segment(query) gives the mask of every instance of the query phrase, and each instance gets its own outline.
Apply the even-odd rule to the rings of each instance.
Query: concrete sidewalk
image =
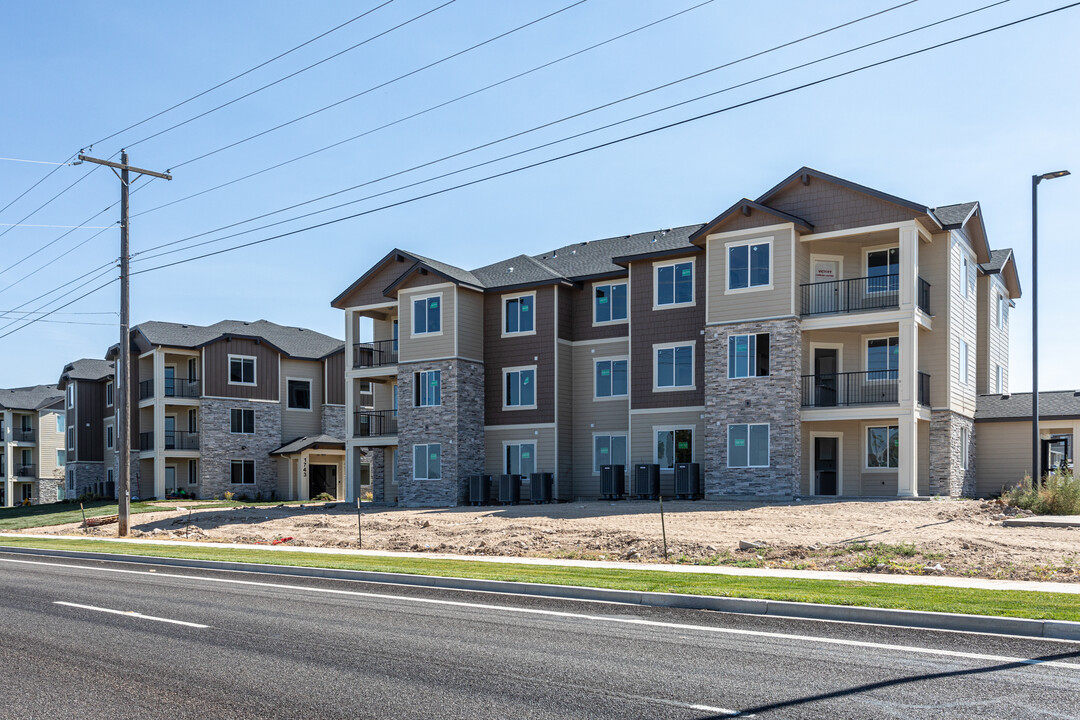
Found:
[[[1044,515],[1040,516],[1017,518],[1008,518],[1003,521],[1003,525],[1007,527],[1068,528],[1073,528],[1080,529],[1080,516],[1074,515],[1070,516],[1066,515]]]
[[[11,533],[0,533],[0,546],[5,538],[17,538],[86,540],[105,543],[138,545],[157,545],[187,547],[206,547],[265,551],[396,558],[431,559],[512,564],[607,569],[642,570],[734,576],[825,580],[980,589],[1080,594],[1080,583],[999,580],[926,575],[916,576],[876,573],[799,570],[622,562],[520,557],[478,556],[332,548],[264,545],[156,539],[110,538],[90,536]]]

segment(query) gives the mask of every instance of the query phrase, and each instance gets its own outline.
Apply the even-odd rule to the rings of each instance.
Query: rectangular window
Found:
[[[414,445],[414,466],[413,471],[414,479],[441,479],[441,444],[436,444]]]
[[[728,378],[763,377],[769,375],[769,333],[744,335],[733,335],[728,337]]]
[[[660,465],[661,469],[672,469],[676,463],[683,462],[693,462],[693,430],[689,428],[666,428],[656,430],[656,463]]]
[[[728,244],[728,290],[737,290],[771,286],[770,259],[770,242],[745,242]]]
[[[111,407],[114,403],[114,385],[112,381],[107,382],[105,387],[106,405]]]
[[[231,460],[231,484],[255,484],[255,460]]]
[[[627,360],[601,360],[595,362],[595,398],[602,398],[626,396],[628,392],[627,373]]]
[[[968,294],[969,259],[966,255],[962,255],[961,264],[960,288],[962,297],[967,298]]]
[[[233,356],[229,355],[229,384],[248,385],[256,385],[256,358],[247,356]]]
[[[535,369],[516,369],[504,371],[504,407],[518,407],[523,408],[536,406],[535,383]]]
[[[110,450],[114,448],[115,443],[114,426],[110,424],[105,426],[106,436],[106,448]]]
[[[192,433],[196,433],[198,431],[197,418],[197,411],[193,408],[188,410],[188,432]]]
[[[1007,319],[1008,309],[1008,304],[1004,296],[998,294],[997,299],[997,306],[996,319],[998,330],[1004,330]]]
[[[413,300],[413,335],[441,333],[441,296],[431,296]]]
[[[505,462],[504,467],[507,474],[528,476],[536,471],[535,443],[521,443],[519,444],[506,444],[505,449]]]
[[[66,426],[66,416],[62,414],[56,414],[56,433],[64,433]]]
[[[867,253],[867,293],[899,292],[899,247],[871,251]]]
[[[234,434],[254,434],[255,430],[255,414],[253,409],[246,409],[234,408],[230,410],[230,432]]]
[[[192,382],[196,381],[198,378],[197,368],[198,368],[198,358],[189,358],[187,364],[187,372],[188,374],[187,379]]]
[[[113,468],[107,468],[107,482],[113,483],[115,478],[115,472]]]
[[[63,468],[66,464],[66,451],[63,449],[57,449],[56,454],[56,466]]]
[[[309,379],[287,379],[287,405],[288,409],[299,410],[312,410],[312,381]]]
[[[20,427],[23,432],[30,432],[33,430],[32,419],[31,415],[20,415]]]
[[[534,333],[534,295],[526,295],[505,300],[504,307],[505,316],[504,327],[504,334],[523,333]]]
[[[656,274],[655,305],[659,307],[671,305],[690,304],[694,301],[693,274],[694,263],[690,260],[656,267]]]
[[[67,430],[67,450],[70,452],[75,450],[75,430],[74,426],[70,426]]]
[[[1003,368],[1000,364],[995,367],[995,393],[1000,394],[1004,393],[1003,374]]]
[[[611,284],[598,285],[594,287],[594,323],[601,323],[627,320],[627,283],[613,283]]]
[[[770,460],[770,443],[769,434],[770,426],[766,424],[733,424],[728,426],[728,468],[745,468],[768,467]]]
[[[898,426],[867,427],[867,443],[866,468],[898,468]]]
[[[70,409],[74,408],[75,400],[75,383],[70,383],[67,387],[67,408]]]
[[[694,346],[689,344],[656,349],[655,388],[673,388],[692,387],[694,383]]]
[[[867,341],[866,369],[870,372],[868,379],[875,380],[898,379],[899,357],[899,337],[893,337],[871,339]]]
[[[959,363],[960,383],[965,385],[969,382],[968,359],[968,344],[963,340],[959,340]]]
[[[627,463],[626,455],[627,439],[626,435],[594,435],[594,453],[593,474],[599,473],[602,465],[621,465],[625,467]]]
[[[967,428],[960,428],[961,462],[961,466],[966,471],[969,465],[969,432]]]
[[[188,476],[187,481],[188,485],[193,485],[197,484],[198,480],[197,461],[191,458],[188,463]]]
[[[436,370],[415,373],[415,388],[414,407],[429,407],[441,405],[441,371]]]

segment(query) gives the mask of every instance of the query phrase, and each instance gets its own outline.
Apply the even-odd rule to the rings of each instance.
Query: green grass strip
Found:
[[[185,547],[144,544],[134,545],[75,539],[0,538],[0,545],[164,557],[428,575],[615,589],[761,599],[1039,619],[1080,621],[1080,596],[1072,594],[1024,591],[971,589],[922,585],[885,584],[859,580],[845,581],[750,577],[713,574],[536,565],[415,558],[359,556],[221,548],[199,542]]]
[[[0,531],[15,530],[82,522],[83,514],[77,503],[55,503],[49,504],[0,508]],[[300,505],[304,501],[276,502],[246,502],[221,500],[219,501],[194,501],[189,505],[185,505],[182,501],[178,501],[180,507],[187,507],[195,511],[209,509],[236,507],[275,507],[281,505]],[[88,518],[118,514],[118,506],[115,502],[103,501],[84,502],[85,516]],[[176,509],[159,503],[143,502],[131,502],[131,515],[156,512],[168,512]]]

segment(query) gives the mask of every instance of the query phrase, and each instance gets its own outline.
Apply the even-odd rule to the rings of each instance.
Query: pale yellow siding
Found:
[[[38,478],[63,478],[63,466],[59,467],[59,475],[57,461],[57,450],[64,449],[66,440],[65,431],[57,432],[57,416],[65,416],[63,411],[46,410],[40,412],[37,420],[38,434]]]
[[[954,231],[950,248],[949,341],[948,375],[950,383],[949,408],[956,412],[969,416],[974,416],[976,399],[977,307],[977,295],[973,280],[974,276],[974,261],[969,259],[969,276],[963,279],[963,258],[967,252],[968,240],[961,232]],[[968,345],[968,384],[961,384],[960,343],[963,339]],[[968,282],[968,294],[966,298],[962,295],[962,282]]]
[[[792,315],[794,272],[792,264],[795,236],[793,228],[789,227],[781,230],[734,237],[716,237],[708,240],[706,258],[697,258],[697,262],[707,262],[708,289],[708,311],[706,321],[710,323],[730,322],[762,318],[783,317]],[[727,291],[727,249],[729,244],[771,240],[772,246],[770,257],[772,289]]]
[[[1008,293],[998,276],[980,276],[979,282],[978,318],[979,338],[979,351],[977,377],[977,391],[981,394],[996,393],[996,369],[999,365],[1002,369],[1002,392],[1008,392],[1009,358],[1009,322],[1010,312],[1006,312],[1002,329],[999,329],[997,321],[997,308],[998,296],[1008,299]]]

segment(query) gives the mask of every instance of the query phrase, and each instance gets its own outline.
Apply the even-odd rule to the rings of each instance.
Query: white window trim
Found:
[[[537,299],[535,290],[513,293],[508,293],[500,296],[501,302],[501,324],[500,326],[502,338],[524,337],[536,335],[537,329],[537,317],[536,305]],[[507,307],[508,301],[524,297],[532,297],[532,309],[533,329],[529,331],[508,332],[506,329]]]
[[[70,382],[67,386],[67,409],[74,409],[75,405],[75,400],[76,394],[75,390],[76,386],[75,382]]]
[[[228,354],[227,384],[237,386],[256,387],[258,382],[258,358],[255,356]],[[253,375],[254,381],[250,383],[244,382],[236,382],[231,379],[231,365],[234,359],[239,360],[245,360],[249,359],[253,361]]]
[[[66,466],[66,448],[56,448],[56,465],[61,468]],[[64,462],[60,462],[60,454],[61,452],[65,453],[64,458]]]
[[[502,445],[501,465],[503,474],[510,474],[509,466],[507,468],[507,447],[517,445],[519,446],[527,444],[533,446],[533,451],[534,455],[533,462],[534,472],[541,472],[537,461],[538,457],[539,444],[538,439],[509,440],[503,440]],[[524,473],[521,477],[528,477]]]
[[[893,249],[900,250],[899,243],[891,243],[883,245],[871,246],[862,248],[862,277],[865,278],[869,277],[869,254],[873,252],[885,251]],[[898,263],[898,275],[901,269]]]
[[[653,392],[684,392],[696,390],[696,341],[653,344]],[[691,359],[691,375],[692,381],[691,385],[683,386],[659,387],[658,382],[658,355],[660,350],[681,347],[689,346],[692,348]]]
[[[107,450],[115,450],[115,427],[113,421],[104,422],[105,446]],[[113,441],[111,444],[109,440],[109,429],[113,429],[112,437]]]
[[[190,487],[198,484],[197,460],[193,458],[188,460],[187,467],[188,468],[187,475],[187,485]],[[192,480],[192,467],[196,467],[195,476],[195,481]]]
[[[752,380],[772,377],[771,332],[752,333],[731,333],[727,335],[727,353],[724,357],[724,362],[727,367],[727,379],[732,380]],[[770,336],[770,351],[769,374],[765,375],[732,376],[730,373],[730,351],[732,338],[739,337],[759,336],[764,335]],[[756,339],[755,341],[755,351],[756,349]],[[756,357],[754,360],[756,366]]]
[[[290,377],[286,377],[286,410],[296,412],[313,412],[315,403],[314,388],[314,381],[310,378]],[[289,406],[289,382],[303,382],[308,384],[309,394],[309,401],[310,407],[306,408],[296,408]]]
[[[508,367],[502,369],[502,383],[500,391],[502,395],[502,410],[507,411],[532,410],[537,409],[539,397],[537,376],[538,378],[537,365]],[[513,406],[507,405],[506,389],[507,375],[512,372],[528,371],[533,370],[533,380],[534,386],[533,390],[534,402],[530,405],[519,405]]]
[[[844,343],[814,342],[810,342],[809,347],[808,366],[806,375],[812,375],[816,374],[815,367],[815,349],[833,349],[837,350],[837,374],[843,374],[843,359]]]
[[[809,439],[810,472],[808,494],[817,497],[841,497],[843,493],[843,446],[844,432],[820,432],[810,431]],[[837,438],[837,493],[833,495],[819,495],[814,493],[815,467],[815,459],[814,455],[815,445],[815,438]],[[771,428],[770,430],[770,444],[771,442]]]
[[[771,423],[749,422],[742,423],[729,423],[727,426],[727,453],[726,466],[731,469],[741,470],[750,469],[767,469],[771,467]],[[755,465],[749,464],[750,448],[750,427],[763,425],[768,428],[767,454],[767,464],[763,465]],[[731,466],[731,428],[735,426],[743,426],[744,424],[747,428],[747,455],[748,465],[744,466]]]
[[[844,261],[844,255],[810,253],[810,270],[809,283],[825,282],[829,281],[817,281],[814,274],[814,268],[816,261],[820,260],[829,261],[836,261],[838,264],[838,275],[835,281],[841,281],[845,279],[843,275]]]
[[[254,409],[250,408],[229,408],[230,416],[230,427],[229,434],[242,435],[252,435],[256,434]],[[241,432],[233,432],[232,429],[231,417],[234,410],[238,410],[242,413],[250,411],[252,413],[253,421],[252,425],[253,429],[251,433],[243,432],[243,415],[241,415]]]
[[[1004,373],[1003,366],[999,363],[995,365],[995,382],[996,386],[995,391],[996,394],[1004,394]]]
[[[958,380],[959,384],[965,386],[970,385],[971,374],[970,369],[970,345],[962,338],[958,338],[957,353],[958,351]]]
[[[898,473],[899,466],[895,468],[887,467],[872,467],[868,465],[868,438],[869,430],[873,428],[883,428],[896,427],[899,435],[899,423],[885,422],[885,425],[878,422],[869,422],[862,425],[862,437],[861,441],[862,457],[861,468],[864,473]]]
[[[409,338],[422,338],[437,337],[443,335],[445,326],[443,292],[440,291],[435,293],[412,295],[407,296],[408,307],[409,311]],[[435,332],[426,331],[419,333],[414,332],[415,328],[415,302],[423,300],[425,301],[435,297],[439,297],[439,320],[440,330]],[[399,328],[399,342],[400,340],[400,326]]]
[[[613,431],[600,431],[592,433],[592,444],[591,448],[592,468],[597,468],[596,443],[596,438],[602,436],[611,438],[616,437],[620,437],[624,438],[627,457],[624,458],[623,468],[628,468],[631,464],[629,461],[630,450],[629,441],[629,433],[625,430],[617,430]],[[590,475],[599,476],[600,472],[598,469],[594,469]],[[655,444],[655,434],[653,440]],[[654,454],[656,452],[654,447]]]
[[[590,288],[590,295],[592,326],[599,327],[623,324],[629,324],[630,308],[630,304],[629,283],[627,279],[621,278],[617,279],[594,281]],[[627,316],[626,318],[603,321],[596,320],[596,287],[605,285],[613,287],[617,285],[625,285],[627,288]],[[655,302],[655,287],[654,289],[654,304]],[[666,308],[670,306],[662,306]]]
[[[862,364],[863,372],[871,372],[869,369],[869,342],[883,339],[887,341],[894,338],[897,340],[898,353],[902,353],[903,349],[899,341],[900,339],[899,334],[891,334],[887,333],[882,335],[862,335]],[[889,370],[872,371],[875,372],[894,372]],[[899,373],[899,358],[898,365],[895,372]]]
[[[114,396],[114,383],[111,381],[107,381],[105,387],[106,407],[113,407],[114,404],[115,403],[109,400],[110,396]]]
[[[56,413],[56,430],[57,434],[64,434],[66,431],[66,415],[62,413]]]
[[[999,292],[995,293],[996,301],[995,305],[996,317],[996,323],[998,330],[1005,330],[1005,324],[1006,309],[1007,302],[1006,297]]]
[[[254,486],[258,485],[257,474],[257,461],[253,458],[229,458],[230,468],[230,480],[229,485],[237,487]],[[233,483],[231,470],[232,464],[238,462],[251,462],[253,467],[253,483]]]
[[[442,405],[441,399],[442,395],[441,368],[435,368],[433,369],[417,371],[414,374],[414,382],[416,386],[414,389],[413,406],[416,408],[439,407]],[[419,394],[419,390],[421,386],[420,376],[437,372],[439,373],[439,404],[422,404],[416,400]]]
[[[658,261],[653,263],[653,310],[661,310],[692,307],[696,305],[697,286],[696,269],[696,257],[691,256],[668,261]],[[676,302],[662,305],[658,304],[658,276],[660,268],[679,265],[687,262],[691,263],[692,293],[692,299],[688,302]],[[628,315],[630,300],[628,291]],[[595,295],[592,299],[595,303]]]
[[[620,356],[598,357],[593,359],[592,372],[593,396],[593,400],[597,402],[618,401],[625,401],[629,395],[630,378],[629,367],[629,357],[625,355]],[[627,364],[627,393],[619,395],[612,395],[604,397],[598,396],[597,377],[597,364],[604,362],[616,362],[624,360]]]
[[[443,479],[442,456],[441,443],[428,442],[426,443],[415,443],[412,448],[413,453],[412,464],[412,473],[414,481],[425,481]],[[416,477],[416,473],[415,454],[416,448],[421,446],[428,448],[435,446],[440,446],[439,460],[440,464],[440,478]],[[428,453],[429,449],[424,451]]]
[[[691,445],[691,462],[697,462],[696,449],[696,444],[698,437],[698,429],[696,424],[679,424],[675,425],[660,425],[652,426],[651,444],[653,448],[652,453],[652,464],[659,464],[658,452],[656,440],[657,433],[681,430],[690,430],[692,434]],[[661,467],[660,472],[674,473],[674,466],[670,468]]]
[[[773,235],[753,238],[735,240],[724,243],[723,265],[725,278],[724,283],[724,295],[766,291],[774,290],[775,253],[773,251],[774,240]],[[730,250],[735,247],[767,244],[769,248],[769,281],[766,285],[752,286],[745,288],[730,288]]]

